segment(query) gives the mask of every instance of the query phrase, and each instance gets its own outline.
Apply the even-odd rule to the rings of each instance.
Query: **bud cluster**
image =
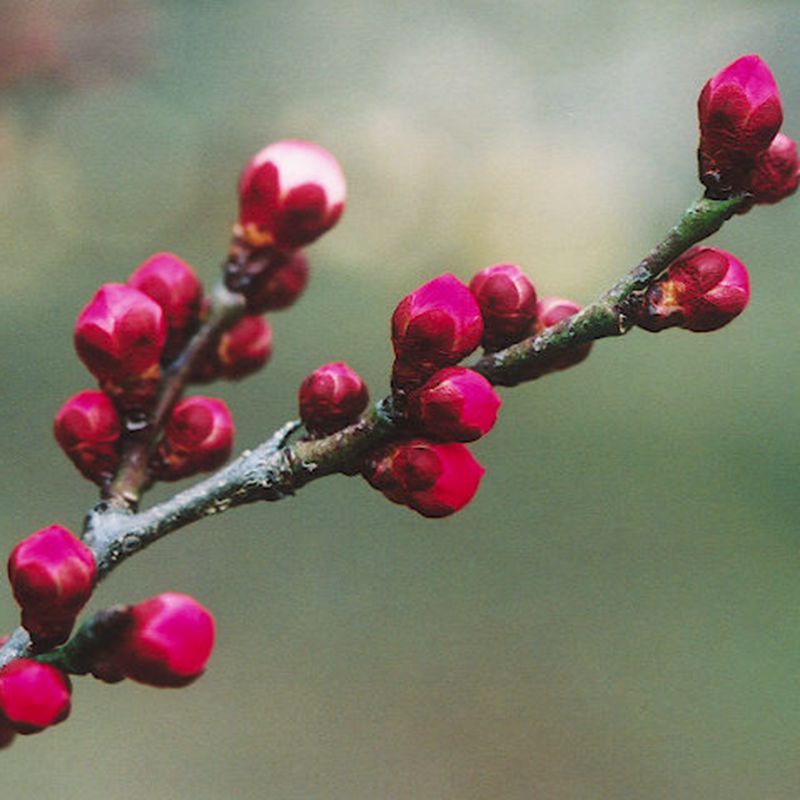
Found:
[[[768,66],[759,56],[752,54],[738,59],[710,78],[703,88],[698,100],[700,135],[698,157],[700,178],[710,197],[723,198],[739,193],[747,193],[752,197],[749,205],[775,203],[795,192],[800,182],[800,167],[796,143],[779,130],[783,121],[783,108],[778,86]]]

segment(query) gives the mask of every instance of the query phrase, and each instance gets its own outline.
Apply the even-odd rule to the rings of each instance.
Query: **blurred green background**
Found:
[[[76,680],[72,719],[61,728],[19,741],[0,757],[4,788],[15,796],[47,798],[253,798],[343,800],[547,800],[800,797],[800,560],[798,550],[798,199],[735,219],[712,242],[736,253],[752,270],[753,304],[730,328],[712,335],[638,333],[596,346],[591,358],[577,369],[505,392],[497,428],[473,449],[489,470],[474,504],[451,519],[430,522],[387,502],[359,479],[328,478],[284,503],[242,509],[176,534],[123,566],[97,591],[92,608],[172,590],[193,593],[218,616],[218,647],[206,677],[182,692]],[[389,313],[402,295],[442,270],[466,279],[491,262],[518,261],[541,291],[588,302],[648,250],[699,192],[694,170],[696,94],[708,76],[741,54],[758,51],[771,65],[783,90],[787,133],[800,135],[800,9],[797,2],[664,0],[352,2],[0,0],[0,328],[2,332],[0,545],[5,553],[25,534],[57,520],[77,530],[95,494],[57,449],[50,432],[52,415],[66,396],[90,384],[70,345],[73,320],[100,282],[123,278],[152,251],[173,249],[214,282],[235,210],[235,178],[247,157],[271,140],[297,136],[318,141],[338,155],[350,182],[349,208],[338,228],[310,249],[313,282],[294,310],[273,316],[277,350],[267,371],[239,385],[213,386],[235,411],[238,447],[256,443],[295,412],[295,389],[308,371],[326,361],[343,358],[365,375],[376,398],[387,389]],[[3,629],[16,625],[16,607],[7,591],[0,612]]]

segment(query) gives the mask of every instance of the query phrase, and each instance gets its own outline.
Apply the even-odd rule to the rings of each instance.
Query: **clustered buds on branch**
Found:
[[[279,499],[315,476],[336,471],[363,477],[390,500],[431,518],[451,515],[472,501],[485,471],[466,446],[491,431],[502,403],[492,384],[514,383],[573,366],[588,357],[594,339],[626,332],[633,324],[651,332],[677,326],[693,332],[716,331],[744,310],[750,296],[747,269],[731,253],[697,244],[733,214],[784,198],[796,190],[800,176],[796,143],[778,131],[783,120],[779,93],[768,66],[756,55],[742,57],[710,79],[700,95],[699,175],[707,193],[653,253],[595,303],[585,308],[558,296],[539,297],[531,280],[517,264],[499,263],[479,271],[467,286],[449,272],[438,276],[403,297],[391,317],[392,364],[389,397],[367,410],[368,390],[358,373],[342,361],[323,365],[304,378],[298,393],[299,414],[306,433],[292,446],[285,444],[298,425],[288,425],[260,447],[256,464],[247,453],[209,479],[146,512],[136,512],[142,495],[156,480],[172,481],[219,468],[231,453],[235,424],[224,401],[200,395],[181,397],[188,384],[246,377],[267,364],[273,349],[272,329],[261,314],[292,306],[307,285],[309,269],[303,248],[332,227],[342,214],[347,188],[336,158],[318,145],[298,140],[280,141],[263,149],[247,163],[239,182],[239,211],[223,273],[224,285],[206,295],[192,267],[172,253],[157,253],[136,268],[125,283],[105,283],[79,315],[75,328],[75,349],[99,386],[77,393],[62,405],[54,421],[55,439],[83,476],[100,486],[103,500],[89,515],[82,540],[58,524],[36,532],[13,548],[7,570],[24,625],[0,647],[0,748],[18,733],[34,733],[65,719],[70,709],[70,674],[90,674],[110,684],[127,678],[158,687],[183,687],[203,673],[214,644],[212,614],[191,597],[171,591],[135,604],[98,611],[69,636],[97,581],[117,563],[158,536],[223,507],[259,499]],[[459,363],[482,346],[485,355],[470,367]],[[518,372],[504,378],[509,362]]]

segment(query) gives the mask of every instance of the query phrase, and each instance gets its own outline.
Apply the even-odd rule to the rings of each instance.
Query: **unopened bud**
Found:
[[[245,240],[254,248],[272,247],[282,251],[290,251],[311,243],[335,224],[343,211],[346,194],[346,183],[340,167],[333,155],[317,144],[299,140],[283,140],[267,146],[254,156],[245,167],[239,182],[240,213],[239,220]]]
[[[285,309],[295,302],[307,286],[309,275],[308,260],[302,252],[298,251],[293,254],[272,259],[271,266],[255,279],[245,292],[247,313],[256,314]]]
[[[471,281],[469,287],[476,299],[480,308],[484,323],[483,344],[489,349],[498,349],[521,340],[527,336],[536,314],[536,291],[530,279],[515,264],[497,264],[478,272]]]
[[[357,372],[344,362],[333,362],[322,366],[310,373],[301,384],[298,395],[300,417],[310,433],[328,434],[340,429],[356,421],[366,407],[369,397],[367,387]]]
[[[70,699],[71,687],[68,677],[54,666],[29,659],[18,659],[8,664],[0,670],[0,711],[7,722],[17,733],[30,734],[39,732],[66,719],[70,712],[71,703]]]
[[[443,441],[466,442],[475,440],[486,434],[494,425],[501,402],[499,397],[488,380],[473,370],[462,367],[450,367],[436,372],[422,387],[411,394],[408,404],[408,418],[424,436]]]
[[[549,296],[540,299],[537,303],[537,316],[533,332],[538,334],[551,327],[576,314],[581,310],[581,306],[573,301],[564,298],[553,296]],[[566,369],[579,363],[586,359],[592,347],[591,342],[573,346],[563,350],[549,353],[538,361],[536,369],[541,374],[559,370]]]
[[[800,182],[800,165],[796,141],[779,132],[767,150],[758,156],[755,167],[749,179],[749,190],[753,197],[753,202],[757,204],[771,204],[776,203],[795,193]]]
[[[697,246],[688,250],[671,264],[665,275],[648,289],[636,324],[649,331],[658,331],[672,327],[681,327],[694,332],[709,332],[724,326],[743,311],[749,301],[749,277],[745,267],[733,254],[717,248]]]

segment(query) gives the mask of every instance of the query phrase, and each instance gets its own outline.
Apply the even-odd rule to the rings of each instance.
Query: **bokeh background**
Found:
[[[800,796],[800,554],[798,550],[799,200],[736,218],[712,242],[736,253],[751,269],[754,301],[743,317],[719,334],[642,333],[602,343],[580,368],[505,392],[497,429],[474,449],[488,471],[474,504],[451,519],[430,522],[387,502],[359,479],[330,478],[286,502],[237,510],[174,535],[122,566],[97,592],[92,608],[175,590],[193,593],[218,616],[219,644],[207,675],[181,692],[76,680],[72,719],[60,728],[18,742],[0,757],[4,792],[37,798],[244,798],[347,800],[552,800],[705,798],[795,800]],[[376,398],[387,390],[389,314],[402,294],[445,269],[466,280],[486,264],[514,260],[530,271],[540,292],[589,301],[648,250],[699,192],[694,171],[696,95],[707,77],[742,53],[758,52],[769,61],[783,90],[787,133],[800,135],[800,12],[796,0],[707,0],[314,1],[0,0],[0,395],[0,544],[4,553],[21,537],[56,520],[77,530],[95,494],[55,447],[49,428],[58,405],[89,382],[70,345],[73,320],[100,282],[123,278],[153,251],[173,249],[214,282],[234,216],[236,175],[247,157],[269,141],[293,136],[317,140],[338,155],[350,182],[350,205],[339,227],[312,248],[313,282],[295,309],[272,316],[277,350],[267,371],[239,385],[214,386],[235,411],[239,448],[256,443],[295,412],[295,389],[308,370],[342,358],[364,373]],[[7,591],[0,607],[0,625],[14,627],[16,607]]]

